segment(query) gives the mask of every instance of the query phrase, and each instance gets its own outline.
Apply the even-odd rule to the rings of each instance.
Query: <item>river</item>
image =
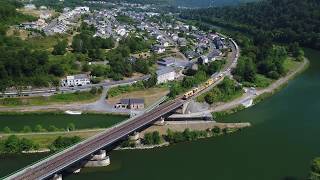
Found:
[[[65,179],[97,179],[122,180],[133,179],[146,180],[181,179],[185,180],[204,179],[232,180],[236,179],[247,180],[258,180],[307,179],[311,160],[315,157],[320,155],[320,143],[317,139],[320,135],[320,110],[320,51],[306,50],[306,55],[311,61],[309,69],[292,81],[280,92],[253,107],[223,118],[222,122],[247,121],[251,122],[254,126],[238,133],[225,136],[178,144],[163,148],[148,150],[142,150],[114,151],[110,153],[111,165],[104,168],[83,169],[80,174],[65,177]],[[0,160],[0,175],[3,175],[2,168],[7,167],[5,172],[19,168],[27,162],[31,162],[44,155],[32,155],[27,157],[7,156]],[[14,165],[6,167],[7,162]]]

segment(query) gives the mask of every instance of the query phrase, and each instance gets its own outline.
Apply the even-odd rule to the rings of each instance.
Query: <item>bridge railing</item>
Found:
[[[1,178],[0,179],[10,179],[14,177],[15,177],[31,168],[35,167],[54,158],[67,152],[75,148],[80,145],[90,141],[109,131],[122,125],[129,122],[142,115],[144,113],[142,113],[130,118],[124,121],[117,123],[113,126],[100,133],[97,134],[91,137],[72,146],[66,148],[61,151],[57,152],[39,160],[29,165]],[[155,108],[165,101],[169,97],[165,96],[164,96],[155,103],[146,109],[145,112],[148,112]]]

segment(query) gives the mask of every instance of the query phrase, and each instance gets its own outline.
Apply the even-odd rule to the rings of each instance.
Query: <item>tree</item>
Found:
[[[46,132],[46,129],[45,129],[39,124],[35,126],[34,131],[37,132]]]
[[[151,77],[147,80],[143,81],[143,85],[145,88],[149,88],[154,87],[157,83],[157,74],[153,73],[155,74],[151,74]]]
[[[316,158],[312,161],[311,166],[310,180],[319,180],[320,178],[320,158],[318,158],[320,157]]]
[[[160,144],[161,143],[161,139],[160,135],[158,131],[154,131],[152,134],[153,145],[154,144]]]
[[[144,143],[147,145],[152,145],[153,144],[153,140],[152,133],[145,133],[144,138]]]
[[[213,133],[216,134],[220,134],[221,133],[221,129],[217,126],[215,126],[212,130]]]
[[[55,139],[53,143],[49,145],[49,149],[53,151],[57,151],[68,147],[81,141],[81,138],[79,136],[67,137],[62,137],[60,136],[56,139]]]
[[[73,131],[77,128],[75,128],[75,124],[73,123],[69,123],[67,127],[67,128],[69,131]]]
[[[19,146],[20,151],[28,151],[34,148],[35,147],[36,147],[33,141],[29,139],[23,138],[20,140],[20,148]]]
[[[16,135],[12,135],[10,136],[5,140],[4,144],[4,148],[5,152],[12,153],[18,152],[20,151],[19,144],[20,144],[19,139]]]
[[[58,77],[60,77],[64,75],[65,73],[61,65],[59,64],[53,64],[50,68],[49,73],[54,75]]]
[[[209,104],[213,104],[215,100],[215,95],[212,93],[210,92],[206,94],[204,98],[207,103]]]
[[[23,132],[26,133],[32,132],[32,130],[30,126],[24,126],[23,128]]]
[[[6,126],[5,128],[4,126],[3,132],[9,134],[7,133],[11,133],[12,132],[10,128]]]
[[[134,65],[134,69],[137,73],[138,72],[145,74],[148,74],[149,72],[149,68],[148,63],[144,60],[139,59],[135,61]]]
[[[48,131],[50,132],[54,132],[59,131],[59,128],[55,127],[57,126],[51,125],[48,127]]]
[[[101,77],[106,75],[106,69],[105,67],[100,65],[97,65],[93,67],[91,73],[92,77],[93,76]]]
[[[169,97],[175,98],[178,94],[180,94],[181,91],[182,93],[182,87],[179,85],[181,84],[175,83],[170,87],[170,90]]]
[[[54,47],[52,54],[55,55],[64,55],[66,53],[66,49],[68,45],[67,40],[59,40],[58,42]]]

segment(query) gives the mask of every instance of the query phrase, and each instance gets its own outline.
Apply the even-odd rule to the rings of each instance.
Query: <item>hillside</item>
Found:
[[[6,26],[19,23],[20,22],[30,20],[34,18],[32,17],[21,14],[16,11],[16,7],[17,8],[23,5],[17,2],[18,1],[1,0],[0,3],[0,33],[2,34],[5,32]]]
[[[192,7],[202,8],[212,6],[218,7],[223,6],[235,5],[239,5],[241,3],[257,1],[258,0],[173,0],[173,4],[177,6],[181,6]]]
[[[210,8],[182,13],[181,17],[201,20],[205,22],[212,23],[238,30],[245,33],[250,34],[256,37],[270,37],[275,41],[281,43],[285,43],[298,42],[304,46],[316,49],[320,49],[320,0],[266,0],[261,2],[249,3],[234,7]]]

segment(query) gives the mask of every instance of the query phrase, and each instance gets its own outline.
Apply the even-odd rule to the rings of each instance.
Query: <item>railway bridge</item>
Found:
[[[93,137],[86,140],[52,156],[39,162],[29,166],[5,178],[5,179],[20,180],[24,180],[47,179],[52,178],[58,174],[61,174],[66,168],[70,167],[85,158],[89,157],[103,149],[109,146],[133,133],[140,130],[162,118],[169,116],[174,111],[178,109],[182,106],[185,101],[181,99],[178,99],[170,101],[164,103],[141,115],[136,116],[105,131]]]

